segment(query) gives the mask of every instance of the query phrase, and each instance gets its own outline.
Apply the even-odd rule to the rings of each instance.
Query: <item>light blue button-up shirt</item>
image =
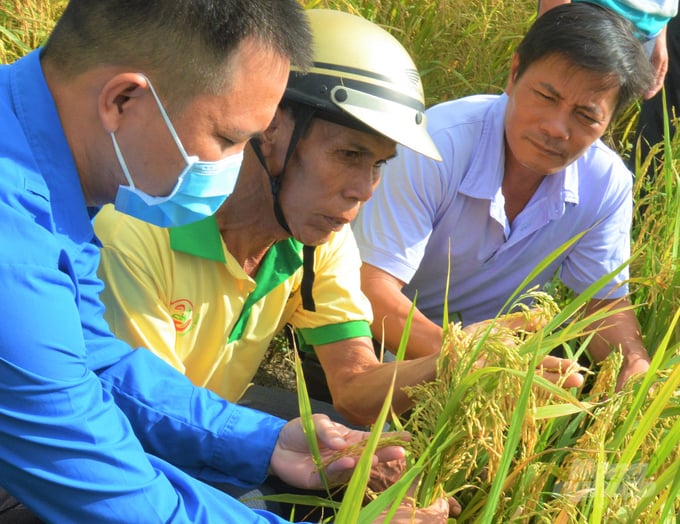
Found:
[[[630,225],[632,213],[632,176],[618,156],[598,140],[583,156],[562,171],[546,177],[525,207],[510,224],[506,216],[502,185],[504,170],[504,120],[507,96],[478,95],[440,104],[428,110],[428,129],[444,159],[438,163],[399,146],[397,157],[388,162],[376,193],[363,207],[353,227],[363,261],[380,268],[406,283],[404,293],[412,299],[417,293],[417,308],[441,326],[450,259],[449,312],[458,314],[465,324],[495,317],[510,297],[539,262],[580,233],[587,233],[567,251],[553,261],[527,287],[544,284],[558,271],[563,282],[578,294],[628,260],[630,252]],[[627,268],[615,276],[596,296],[612,298],[626,295]]]
[[[97,296],[103,285],[96,275],[99,254],[75,165],[42,72],[37,51],[9,66],[0,66],[0,296],[4,301],[0,339],[0,484],[45,521],[63,523],[128,523],[287,522],[271,514],[252,510],[198,479],[246,485],[258,484],[266,477],[270,456],[284,421],[221,400],[206,390],[194,387],[189,380],[146,350],[135,350],[113,337],[103,319],[103,307]]]

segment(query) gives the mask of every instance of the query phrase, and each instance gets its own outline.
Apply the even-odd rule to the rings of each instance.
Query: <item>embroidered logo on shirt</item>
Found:
[[[181,333],[189,330],[192,324],[193,316],[193,306],[192,302],[186,299],[179,299],[171,303],[171,315],[177,332]]]

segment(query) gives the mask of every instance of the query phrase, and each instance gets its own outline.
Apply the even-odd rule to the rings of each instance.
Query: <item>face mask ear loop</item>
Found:
[[[126,163],[123,156],[116,139],[113,130],[108,134],[110,134],[113,144],[114,150],[118,159],[121,169],[131,189],[135,189],[135,186]]]
[[[172,138],[186,163],[189,164],[189,157],[164,107],[156,91],[148,77],[141,73],[139,73],[147,82],[149,89],[155,100],[159,109],[161,115]]]

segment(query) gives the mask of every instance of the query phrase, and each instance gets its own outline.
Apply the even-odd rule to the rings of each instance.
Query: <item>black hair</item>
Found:
[[[531,64],[550,56],[559,56],[567,59],[574,67],[596,72],[602,75],[606,87],[619,87],[615,113],[619,112],[644,93],[652,84],[654,77],[652,67],[642,45],[635,35],[634,28],[630,22],[614,12],[596,5],[585,2],[577,2],[560,5],[547,11],[536,20],[524,37],[517,48],[519,63],[516,73],[516,79],[520,77]]]
[[[65,78],[70,78],[98,66],[119,65],[137,69],[151,78],[158,90],[170,98],[188,98],[192,93],[217,92],[224,87],[226,61],[243,40],[250,37],[279,53],[301,68],[307,68],[311,62],[311,35],[306,15],[298,0],[70,0],[44,47],[41,57],[53,64],[53,69]]]

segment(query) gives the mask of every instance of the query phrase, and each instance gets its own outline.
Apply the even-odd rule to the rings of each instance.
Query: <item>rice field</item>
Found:
[[[454,324],[450,324],[436,382],[413,387],[409,392],[416,406],[406,422],[392,417],[386,407],[376,425],[382,428],[384,422],[409,430],[414,436],[408,448],[409,468],[403,480],[381,494],[367,493],[371,502],[362,507],[355,502],[366,496],[367,465],[363,462],[346,490],[343,503],[331,509],[334,523],[370,522],[383,509],[402,499],[411,483],[417,480],[416,502],[422,506],[441,496],[454,496],[463,504],[463,512],[453,523],[673,523],[680,511],[680,280],[678,268],[680,245],[680,193],[678,189],[678,140],[669,136],[652,150],[664,158],[653,178],[643,176],[651,159],[641,159],[634,190],[636,209],[632,233],[631,294],[646,346],[654,358],[649,373],[629,383],[620,393],[614,390],[620,359],[615,353],[601,365],[588,390],[565,390],[551,385],[533,372],[535,362],[558,345],[574,357],[582,354],[590,334],[584,329],[591,319],[581,316],[583,301],[571,296],[556,283],[549,294],[539,290],[531,292],[546,317],[545,327],[530,336],[490,329],[471,336]],[[535,2],[524,0],[332,0],[303,0],[305,7],[330,7],[360,14],[388,29],[407,47],[422,74],[427,104],[476,93],[501,93],[513,49],[534,18]],[[66,2],[43,0],[0,0],[0,62],[9,63],[42,43]],[[634,104],[613,125],[604,139],[623,156],[629,155],[639,107]],[[377,431],[366,444],[368,451],[380,444]],[[481,356],[490,365],[480,370],[472,364]],[[306,404],[303,381],[298,388],[304,414]]]

